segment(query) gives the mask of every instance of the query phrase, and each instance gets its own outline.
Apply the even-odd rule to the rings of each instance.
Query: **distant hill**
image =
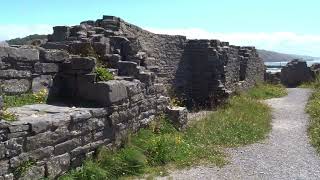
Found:
[[[288,54],[271,51],[263,50],[258,50],[259,55],[264,61],[265,62],[272,62],[287,61],[291,61],[292,59],[296,59],[298,58],[306,61],[310,61],[315,59],[319,59],[318,57],[314,57],[302,55]]]
[[[30,44],[33,42],[31,41],[38,40],[42,40],[46,41],[47,39],[47,35],[43,35],[33,34],[35,35],[30,35],[23,38],[17,38],[5,41],[10,45],[25,45]]]

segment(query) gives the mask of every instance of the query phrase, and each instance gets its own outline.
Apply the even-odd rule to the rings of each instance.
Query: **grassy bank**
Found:
[[[304,85],[303,87],[307,87],[312,88],[314,92],[313,93],[309,99],[306,109],[307,113],[310,115],[310,119],[308,131],[308,134],[311,141],[311,143],[317,150],[320,154],[320,77],[318,76],[315,81]]]
[[[280,85],[275,85],[264,83],[260,84],[259,84],[255,87],[248,91],[248,95],[253,98],[261,99],[278,98],[287,95],[287,92],[284,86]]]
[[[201,164],[214,164],[218,166],[222,166],[227,163],[226,155],[222,152],[225,147],[233,147],[253,143],[258,141],[264,139],[270,130],[271,113],[270,108],[255,99],[265,99],[266,96],[271,97],[272,92],[266,92],[263,84],[246,94],[243,94],[232,97],[226,104],[203,119],[193,123],[185,132],[179,132],[163,117],[159,117],[157,121],[148,128],[140,130],[136,135],[129,137],[127,145],[119,151],[113,152],[105,149],[101,149],[95,158],[87,160],[80,169],[71,171],[66,175],[60,178],[64,180],[79,179],[118,179],[122,177],[139,176],[144,174],[157,175],[165,175],[168,168],[181,168]],[[278,92],[277,95],[272,95],[272,97],[279,97]],[[270,91],[274,88],[269,88]]]

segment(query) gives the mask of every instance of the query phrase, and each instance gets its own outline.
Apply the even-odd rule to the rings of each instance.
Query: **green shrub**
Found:
[[[110,72],[105,68],[101,67],[97,67],[96,70],[97,77],[97,81],[104,81],[113,80],[114,78],[113,74]]]

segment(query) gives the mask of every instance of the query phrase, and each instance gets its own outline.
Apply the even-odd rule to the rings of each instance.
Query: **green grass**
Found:
[[[203,119],[193,123],[186,131],[182,132],[177,131],[164,117],[160,118],[148,128],[140,130],[137,134],[130,136],[125,147],[119,151],[113,152],[106,150],[101,150],[98,154],[96,158],[89,160],[78,170],[74,170],[59,179],[65,180],[74,179],[117,179],[125,177],[140,176],[144,174],[148,174],[152,176],[165,175],[169,168],[182,168],[195,165],[206,164],[213,164],[218,166],[222,166],[227,163],[226,155],[223,150],[225,147],[234,147],[253,143],[264,139],[270,130],[271,112],[269,107],[248,95],[243,94],[230,98],[227,104]]]
[[[275,85],[264,83],[260,83],[262,84],[259,84],[255,87],[251,89],[248,91],[248,95],[253,98],[259,99],[263,99],[278,98],[287,95],[287,92],[285,87],[281,85]]]
[[[18,107],[31,104],[41,104],[46,102],[48,94],[48,92],[46,89],[42,89],[44,90],[41,90],[37,93],[32,93],[17,95],[12,96],[6,95],[3,96],[4,104],[3,110],[0,110],[0,119],[2,119],[8,121],[14,121],[17,119],[16,116],[8,111],[6,110],[9,108],[14,107]]]
[[[314,81],[307,82],[300,85],[299,87],[302,88],[307,88],[320,89],[320,75],[317,75],[314,80]]]
[[[34,104],[38,104],[45,103],[47,98],[48,93],[47,90],[42,90],[37,93],[32,93],[17,95],[10,96],[8,95],[4,95],[3,97],[4,103],[4,107],[6,108],[15,107],[19,107],[25,105]]]
[[[310,116],[310,120],[309,124],[308,133],[311,143],[317,150],[320,154],[320,79],[318,75],[314,82],[308,83],[309,84],[304,84],[304,87],[312,88],[314,92],[313,93],[309,99],[308,103],[306,107],[306,111]]]

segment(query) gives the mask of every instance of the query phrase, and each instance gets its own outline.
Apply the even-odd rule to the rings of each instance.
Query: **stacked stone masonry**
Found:
[[[48,36],[48,41],[40,47],[29,46],[15,47],[0,47],[0,81],[2,86],[1,91],[7,95],[15,95],[39,91],[44,88],[49,91],[48,104],[37,105],[30,105],[7,109],[18,116],[18,120],[14,122],[0,121],[0,179],[36,179],[41,177],[56,178],[71,168],[79,166],[85,158],[92,155],[100,146],[117,147],[121,144],[128,132],[134,132],[145,126],[159,114],[166,113],[170,116],[178,129],[185,129],[187,121],[187,109],[168,106],[170,100],[167,96],[173,91],[175,95],[185,98],[186,103],[193,105],[214,106],[226,99],[232,92],[253,86],[257,82],[263,80],[265,68],[254,47],[240,47],[216,40],[188,40],[183,36],[175,36],[155,34],[128,23],[117,17],[111,16],[105,16],[95,21],[85,21],[78,25],[70,27],[66,26],[60,26],[54,27],[54,33]],[[100,64],[108,65],[108,70],[114,74],[114,80],[106,81],[97,81],[95,67]],[[26,163],[33,164],[21,177],[16,174],[16,170]],[[82,102],[94,102],[94,107],[82,107]],[[0,108],[3,104],[0,95]]]

